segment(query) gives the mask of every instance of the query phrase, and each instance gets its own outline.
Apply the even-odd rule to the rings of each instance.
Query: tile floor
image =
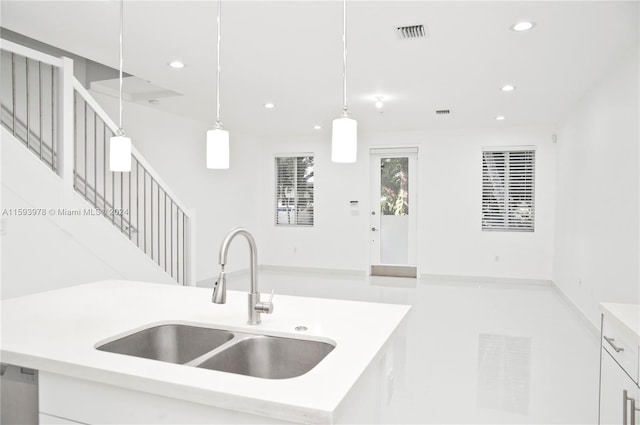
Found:
[[[553,285],[496,284],[395,278],[374,278],[363,276],[266,271],[260,273],[260,289],[264,294],[273,289],[280,294],[406,304],[412,306],[406,329],[405,373],[396,377],[395,389],[390,411],[382,421],[389,423],[576,424],[597,424],[599,341],[597,330],[579,316]],[[245,291],[249,286],[247,277],[241,275],[228,278],[229,289]]]

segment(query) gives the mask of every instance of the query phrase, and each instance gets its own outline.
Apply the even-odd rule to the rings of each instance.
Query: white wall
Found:
[[[511,128],[505,127],[432,132],[360,133],[359,161],[352,165],[331,163],[329,156],[330,141],[328,132],[303,138],[265,139],[240,133],[231,128],[231,168],[227,170],[208,170],[205,166],[205,139],[209,124],[176,116],[145,105],[126,102],[124,110],[124,127],[134,144],[186,205],[196,210],[196,280],[201,281],[213,278],[218,274],[218,249],[226,232],[237,225],[250,228],[258,240],[260,264],[366,271],[369,264],[370,171],[369,148],[384,146],[419,146],[418,208],[419,272],[425,274],[541,279],[551,279],[553,247],[553,224],[555,165],[555,146],[551,141],[552,127]],[[480,228],[481,176],[481,147],[497,145],[536,145],[536,232],[529,233],[482,232]],[[316,225],[312,228],[277,228],[273,225],[274,153],[314,152],[316,156]],[[229,270],[245,269],[249,263],[245,242],[237,242],[231,247]],[[117,117],[117,99],[93,93],[98,101],[112,117]],[[351,200],[359,201],[359,214],[354,215],[350,205]]]
[[[1,194],[2,198],[2,211],[8,211],[2,215],[1,258],[2,299],[104,279],[117,279],[138,280],[163,283],[175,283],[172,279],[131,242],[121,235],[111,223],[99,216],[65,216],[57,213],[58,208],[65,208],[74,211],[92,207],[79,196],[20,142],[2,128],[0,132],[1,136],[2,176]],[[47,216],[14,215],[9,212],[19,208],[32,209],[45,209]],[[49,213],[52,208],[56,214]]]
[[[640,299],[639,256],[639,139],[639,64],[638,47],[636,44],[621,61],[588,92],[559,126],[558,138],[557,207],[556,220],[554,280],[594,323],[599,323],[598,302],[639,303]]]
[[[267,140],[262,144],[260,180],[260,216],[261,240],[269,249],[262,258],[262,264],[286,266],[318,267],[366,271],[369,264],[369,216],[370,212],[369,151],[371,147],[394,146],[417,146],[419,150],[418,207],[419,273],[434,274],[539,279],[550,279],[552,274],[554,217],[555,146],[552,141],[553,127],[533,127],[529,128],[500,128],[412,133],[360,133],[357,164],[335,164],[330,162],[330,134],[306,138]],[[536,145],[536,220],[535,233],[481,232],[482,146]],[[273,220],[274,153],[314,152],[316,156],[315,179],[315,226],[311,228],[274,227]],[[352,199],[360,202],[359,215],[352,215],[349,203]]]
[[[200,281],[217,276],[219,247],[226,232],[235,226],[243,226],[257,234],[255,197],[257,173],[254,168],[259,156],[252,147],[258,144],[253,138],[231,131],[231,168],[227,170],[207,170],[205,164],[205,143],[208,124],[175,116],[144,105],[125,103],[124,127],[136,147],[187,206],[196,210],[196,279]],[[66,228],[48,218],[28,218],[5,217],[3,221],[2,252],[2,298],[10,297],[108,278],[135,279],[169,283],[171,278],[148,260],[142,250],[133,254],[125,249],[97,250],[83,242]],[[51,189],[50,184],[59,186],[62,182],[16,141],[17,154],[24,150],[25,157],[16,163],[14,149],[7,154],[3,138],[3,208],[39,208],[46,202],[47,209],[54,206],[72,208],[66,201],[54,200],[55,205],[47,200],[52,196],[58,197],[60,188]],[[227,271],[247,268],[249,264],[247,242],[240,240],[231,246]],[[43,196],[46,201],[24,197],[24,188],[10,184],[23,178],[25,174],[31,176],[24,180],[43,185],[33,193],[38,197]],[[112,118],[117,116],[117,99],[92,93]],[[127,244],[131,244],[100,217],[94,217],[120,240]],[[121,252],[129,252],[131,263],[123,269],[119,262]],[[97,232],[95,238],[108,238],[101,243],[110,247],[110,236]],[[29,171],[20,172],[20,167],[29,167]],[[67,217],[67,220],[78,221],[79,217]],[[33,174],[33,167],[42,173]]]
[[[305,139],[299,138],[265,139],[260,148],[259,201],[260,238],[262,245],[268,247],[262,257],[261,264],[300,267],[312,267],[338,269],[365,270],[368,259],[368,251],[362,247],[368,236],[367,228],[362,226],[366,213],[367,192],[363,190],[368,179],[367,169],[362,161],[353,165],[335,164],[330,161],[329,140],[321,135],[314,136]],[[285,227],[274,227],[274,154],[311,152],[315,155],[314,178],[314,214],[315,226],[307,228]],[[360,200],[360,216],[351,215],[350,200]]]
[[[226,233],[234,227],[242,226],[257,234],[256,210],[255,199],[257,195],[257,177],[256,168],[259,157],[258,151],[259,141],[230,129],[230,168],[226,170],[210,170],[205,167],[206,131],[212,128],[208,123],[184,118],[158,110],[150,106],[125,102],[123,114],[123,125],[127,136],[131,138],[134,145],[187,207],[196,209],[196,280],[200,281],[217,276],[219,271],[218,260],[219,247]],[[227,270],[232,271],[247,268],[249,264],[248,249],[244,240],[238,240],[232,245],[228,256],[229,262]],[[117,117],[118,108],[117,99],[93,92],[93,96],[111,117]]]

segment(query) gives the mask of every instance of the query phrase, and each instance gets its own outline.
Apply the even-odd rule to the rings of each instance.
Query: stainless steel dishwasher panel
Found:
[[[6,364],[2,364],[0,371],[1,394],[0,413],[0,423],[4,425],[23,424],[28,425],[32,424],[37,425],[39,421],[38,412],[38,371],[13,365]]]

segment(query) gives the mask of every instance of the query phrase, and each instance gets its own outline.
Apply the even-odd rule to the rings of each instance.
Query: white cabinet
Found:
[[[640,412],[636,409],[640,409],[640,391],[635,383],[609,354],[608,352],[603,350],[602,363],[601,413],[600,418],[600,424],[605,425],[627,425],[636,424],[640,425]],[[635,415],[634,419],[631,415]]]
[[[182,392],[200,400],[190,401],[148,392],[142,389],[136,389],[57,374],[45,371],[39,371],[39,402],[40,424],[54,425],[63,424],[158,424],[258,424],[262,425],[273,424],[315,423],[319,421],[330,423],[382,423],[390,416],[394,374],[402,381],[403,369],[393,361],[402,357],[401,339],[392,337],[392,341],[388,342],[374,358],[339,405],[333,411],[331,417],[324,418],[306,414],[305,418],[294,418],[290,421],[279,417],[280,411],[259,400],[247,398],[238,402],[228,402],[227,408],[208,405],[209,394],[186,386],[181,388]],[[278,391],[286,380],[273,380],[273,391]],[[264,411],[264,416],[252,413],[256,411]],[[203,379],[212,375],[204,373]],[[304,412],[305,407],[301,405],[300,411]],[[246,411],[252,402],[252,409]]]
[[[627,318],[631,317],[635,318],[635,314],[617,316],[614,311],[629,312],[629,305],[625,306],[626,310],[616,309],[614,305],[609,304],[607,308],[603,308],[602,335],[601,385],[600,390],[600,413],[599,424],[604,425],[640,425],[640,388],[639,384],[640,360],[640,339],[635,327],[626,325],[629,321],[621,320],[621,316]]]
[[[291,423],[286,421],[185,401],[121,387],[64,376],[40,371],[39,407],[42,424],[75,424],[192,424],[278,424]],[[54,422],[55,417],[62,422]]]

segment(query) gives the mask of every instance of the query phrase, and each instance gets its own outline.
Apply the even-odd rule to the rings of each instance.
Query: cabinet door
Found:
[[[635,408],[640,410],[640,391],[636,385],[631,379],[607,352],[603,350],[602,357],[602,377],[601,398],[600,425],[630,425],[633,423],[640,425],[640,415],[637,410],[632,412],[632,403],[628,400],[625,401],[623,394],[626,389],[628,399],[635,399]],[[626,409],[626,422],[624,422],[624,412]],[[631,415],[635,415],[635,422],[632,421]]]

